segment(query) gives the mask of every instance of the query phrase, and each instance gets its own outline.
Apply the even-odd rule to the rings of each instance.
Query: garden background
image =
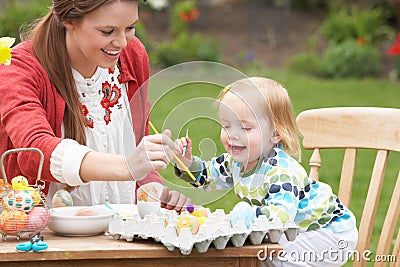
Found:
[[[350,106],[366,106],[399,108],[400,90],[399,76],[400,72],[400,40],[396,42],[400,21],[400,1],[381,1],[265,0],[233,0],[173,1],[150,0],[140,6],[140,22],[137,28],[137,35],[145,44],[151,60],[152,72],[155,77],[162,70],[180,63],[201,60],[217,62],[230,66],[249,76],[264,76],[277,80],[287,88],[293,104],[295,116],[304,110],[325,107]],[[155,103],[151,115],[152,122],[160,129],[167,127],[166,119],[174,108],[191,99],[206,97],[215,98],[221,89],[219,85],[195,82],[179,85]],[[44,13],[52,1],[46,0],[1,0],[0,5],[0,36],[19,37],[19,26]],[[191,120],[182,121],[180,129],[173,133],[175,138],[184,135],[187,128],[194,145],[194,153],[200,153],[207,158],[224,151],[219,142],[219,125],[214,121],[203,117]],[[190,194],[195,202],[204,203],[213,209],[224,206],[227,212],[237,200],[232,193],[216,195],[212,193],[197,192],[174,177],[171,166],[160,172],[170,187]],[[369,185],[365,178],[370,176],[375,155],[369,150],[360,151],[361,158],[357,163],[355,182],[359,185],[354,189],[351,209],[360,220],[363,202]],[[376,225],[381,225],[390,199],[388,192],[392,192],[399,169],[400,153],[391,153],[389,160]],[[323,163],[320,174],[321,180],[328,183],[337,191],[341,165],[337,163],[343,155],[343,150],[329,153],[322,151]],[[380,228],[375,225],[370,251],[375,252]],[[309,151],[303,151],[303,165],[308,170]],[[157,79],[151,86],[161,87],[169,82]],[[208,154],[203,151],[210,147],[213,152]]]

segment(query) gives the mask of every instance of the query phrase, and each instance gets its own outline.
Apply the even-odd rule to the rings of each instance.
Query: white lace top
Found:
[[[135,136],[133,130],[126,85],[120,83],[120,73],[118,68],[110,69],[104,69],[98,67],[95,73],[91,78],[85,79],[75,70],[72,71],[75,79],[83,112],[87,122],[86,134],[87,142],[87,146],[83,146],[71,139],[63,139],[53,152],[50,161],[50,170],[53,176],[61,183],[67,184],[71,186],[78,186],[71,193],[75,205],[93,205],[102,204],[106,201],[110,203],[135,203],[135,187],[136,185],[134,181],[121,182],[95,182],[83,183],[79,176],[79,171],[82,160],[86,153],[92,150],[114,154],[122,154],[126,155],[131,154],[136,147]],[[51,183],[48,194],[49,204],[56,190],[65,188],[65,185],[57,183]]]

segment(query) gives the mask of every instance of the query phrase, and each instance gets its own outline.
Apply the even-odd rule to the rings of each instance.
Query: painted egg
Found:
[[[24,211],[18,210],[4,210],[0,215],[0,230],[5,234],[16,234],[24,230],[26,227],[28,223],[28,215]]]
[[[197,233],[199,228],[200,223],[199,222],[198,217],[191,215],[184,215],[180,217],[179,216],[178,221],[176,226],[177,234],[179,235],[182,229],[187,228],[189,228],[191,232],[193,235]]]
[[[12,190],[12,186],[8,183],[5,183],[3,179],[0,179],[0,195],[7,193],[10,190]]]
[[[145,184],[139,187],[137,191],[137,201],[156,202],[160,200],[160,197],[163,191],[163,187],[160,183],[150,182],[152,183]]]
[[[73,206],[73,201],[71,196],[69,192],[65,190],[58,190],[54,195],[52,201],[52,207],[55,208],[60,207]]]
[[[50,221],[50,214],[48,210],[43,207],[39,207],[35,206],[28,214],[28,225],[27,223],[26,231],[34,232],[43,229]]]
[[[2,204],[5,210],[20,210],[25,212],[29,212],[33,207],[34,206],[34,202],[32,196],[28,190],[12,190],[8,192],[8,193],[2,200]]]

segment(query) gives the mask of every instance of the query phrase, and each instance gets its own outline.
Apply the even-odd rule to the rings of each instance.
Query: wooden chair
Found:
[[[400,109],[364,107],[337,107],[333,108],[325,108],[303,111],[296,118],[299,130],[303,137],[303,148],[313,150],[309,163],[310,167],[310,175],[312,179],[318,180],[318,171],[322,163],[319,149],[341,148],[345,150],[343,161],[338,194],[339,198],[346,206],[350,207],[357,150],[361,148],[375,149],[377,152],[363,211],[359,226],[359,238],[356,249],[359,253],[369,249],[374,224],[387,163],[389,151],[400,151]],[[400,230],[396,239],[393,251],[390,254],[390,249],[394,235],[400,211],[400,173],[399,173],[382,229],[376,253],[375,255],[396,255],[396,261],[389,266],[400,266]],[[352,266],[367,266],[365,261],[354,261]],[[376,262],[374,266],[387,266],[385,262]],[[390,189],[385,189],[385,193],[390,193]]]

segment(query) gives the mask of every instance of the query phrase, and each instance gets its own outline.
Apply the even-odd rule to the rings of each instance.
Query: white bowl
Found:
[[[54,208],[50,210],[51,216],[51,220],[48,226],[49,229],[56,233],[60,235],[67,236],[88,236],[101,234],[108,229],[109,224],[113,217],[114,213],[104,205],[98,205],[94,206],[75,206]],[[74,213],[83,208],[90,208],[95,210],[100,214],[93,216],[75,216]]]

